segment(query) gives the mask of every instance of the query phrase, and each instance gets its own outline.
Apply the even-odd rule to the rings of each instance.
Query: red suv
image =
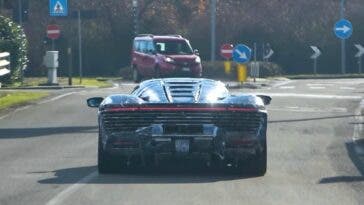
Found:
[[[197,50],[193,50],[188,40],[178,35],[157,36],[149,34],[142,34],[135,37],[133,45],[131,66],[133,73],[133,81],[138,82],[143,78],[151,78],[155,77],[157,78],[166,76],[183,77],[189,76],[190,77],[201,77],[202,73],[201,59],[199,58]]]

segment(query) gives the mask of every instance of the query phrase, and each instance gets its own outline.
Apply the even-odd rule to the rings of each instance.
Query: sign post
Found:
[[[247,46],[243,44],[238,44],[233,50],[232,57],[233,55],[233,60],[238,63],[238,67],[237,71],[238,81],[241,83],[246,81],[247,79],[247,66],[243,63],[245,63],[249,62],[252,56],[252,50]]]
[[[310,46],[311,48],[314,52],[314,54],[309,58],[313,59],[314,63],[314,67],[313,69],[314,75],[317,75],[317,61],[319,57],[322,54],[319,48],[315,46]]]
[[[358,53],[354,56],[358,58],[359,74],[363,73],[362,72],[362,57],[364,54],[364,48],[363,46],[359,44],[355,44],[355,47],[359,50]]]
[[[231,64],[230,59],[232,58],[233,46],[232,44],[223,44],[220,49],[220,53],[221,57],[223,57],[225,60],[224,64],[225,72],[226,74],[230,74],[231,72]]]

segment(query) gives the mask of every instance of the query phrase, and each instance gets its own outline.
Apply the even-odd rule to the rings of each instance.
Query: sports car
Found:
[[[231,95],[223,82],[207,79],[185,78],[165,78],[148,80],[141,83],[129,94],[121,94],[111,95],[105,98],[99,97],[90,98],[86,101],[89,107],[98,108],[99,135],[98,140],[98,169],[100,173],[110,173],[123,167],[138,166],[157,166],[166,161],[196,160],[209,166],[218,165],[240,171],[247,169],[253,170],[255,174],[262,176],[266,173],[267,165],[267,112],[265,106],[269,104],[272,99],[268,96],[248,94]]]

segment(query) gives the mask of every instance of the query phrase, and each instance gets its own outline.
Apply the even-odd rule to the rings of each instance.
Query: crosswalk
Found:
[[[316,90],[335,89],[344,90],[354,90],[358,89],[354,86],[343,86],[339,84],[318,84],[306,83],[308,84],[300,85],[288,85],[278,86],[277,88],[281,90],[292,90],[301,88],[305,89]]]

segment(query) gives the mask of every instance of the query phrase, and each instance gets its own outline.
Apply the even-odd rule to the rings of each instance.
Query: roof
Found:
[[[187,40],[180,35],[161,35],[145,34],[141,34],[134,38],[137,40],[147,40],[151,39],[162,40]]]

